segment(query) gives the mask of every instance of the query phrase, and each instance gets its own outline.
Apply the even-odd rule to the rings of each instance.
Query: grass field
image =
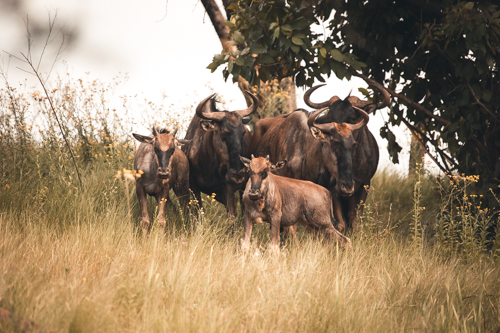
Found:
[[[24,93],[7,88],[0,91],[0,308],[11,311],[14,321],[0,321],[0,331],[20,332],[20,318],[32,320],[48,332],[305,332],[469,331],[478,332],[497,331],[500,326],[500,273],[497,256],[499,241],[488,236],[494,216],[473,193],[473,178],[458,177],[455,185],[422,172],[408,178],[381,169],[373,181],[360,229],[351,235],[352,248],[345,250],[313,238],[303,230],[299,230],[300,248],[284,243],[278,255],[268,252],[269,226],[255,225],[251,251],[245,255],[241,250],[242,223],[231,229],[226,224],[225,209],[204,195],[205,215],[201,216],[193,204],[193,215],[183,218],[171,209],[167,216],[168,232],[162,235],[155,227],[144,243],[138,229],[139,212],[133,182],[116,176],[118,170],[131,169],[134,146],[130,136],[117,115],[106,103],[105,93],[84,82],[62,82],[50,91],[75,154],[82,185],[45,99],[36,93]],[[30,113],[34,113],[39,124],[26,122]],[[150,200],[150,214],[154,215],[155,203]],[[165,115],[167,125],[175,123]]]

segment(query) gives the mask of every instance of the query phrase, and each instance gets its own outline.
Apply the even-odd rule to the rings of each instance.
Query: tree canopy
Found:
[[[500,47],[500,10],[494,1],[420,0],[391,1],[379,0],[335,0],[292,1],[236,0],[228,6],[232,14],[227,24],[236,50],[215,55],[213,61],[208,67],[213,71],[222,64],[224,79],[231,75],[234,82],[241,76],[254,85],[273,78],[294,77],[297,86],[312,86],[315,79],[321,82],[333,73],[340,79],[359,76],[370,84],[382,84],[393,98],[388,121],[380,130],[382,137],[388,140],[388,148],[393,160],[397,163],[400,148],[388,125],[399,125],[403,122],[418,137],[442,170],[480,176],[480,185],[498,192],[500,172],[500,80],[499,71]],[[315,23],[319,29],[312,29]]]

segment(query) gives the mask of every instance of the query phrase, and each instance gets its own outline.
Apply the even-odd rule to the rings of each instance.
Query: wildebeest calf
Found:
[[[280,227],[289,227],[299,222],[309,229],[323,232],[327,237],[348,247],[351,241],[335,229],[336,222],[334,218],[331,195],[327,189],[314,183],[280,176],[270,173],[284,166],[286,162],[282,161],[274,165],[269,160],[269,156],[256,158],[252,155],[251,160],[240,156],[241,160],[248,169],[249,178],[243,196],[243,200],[245,207],[244,226],[245,234],[243,242],[244,251],[249,248],[254,219],[258,223],[267,222],[271,223],[271,245],[277,248],[279,241],[279,235]]]
[[[154,196],[158,203],[158,218],[159,226],[164,230],[166,225],[165,216],[165,206],[169,198],[169,192],[171,187],[178,198],[184,212],[184,216],[187,217],[187,206],[189,199],[189,163],[185,155],[177,146],[185,143],[185,140],[177,140],[175,136],[177,129],[172,133],[162,130],[159,134],[153,126],[153,136],[145,136],[133,133],[133,136],[141,143],[135,155],[134,162],[134,169],[143,171],[142,176],[136,180],[136,193],[140,203],[141,213],[141,226],[143,231],[143,235],[147,235],[150,225],[149,216],[147,210],[147,195]]]

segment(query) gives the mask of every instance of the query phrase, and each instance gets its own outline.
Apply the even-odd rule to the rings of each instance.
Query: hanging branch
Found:
[[[401,117],[401,121],[405,124],[410,131],[416,138],[427,154],[434,162],[447,176],[451,176],[451,171],[446,160],[452,164],[454,168],[459,169],[459,165],[441,149],[439,148],[437,144],[433,144],[438,155],[442,158],[443,163],[440,163],[430,152],[427,148],[424,141],[428,142],[433,141],[428,138],[425,135],[421,130],[412,125],[405,119]],[[395,92],[394,90],[387,88],[363,74],[358,72],[352,68],[348,67],[352,74],[361,78],[370,85],[375,85],[387,91],[391,95],[401,100],[405,104],[418,110],[446,126],[450,124],[450,122],[434,114],[417,103],[408,99],[404,96]]]
[[[20,68],[22,70],[33,75],[37,78],[41,85],[57,123],[66,145],[70,153],[74,167],[76,171],[80,186],[82,188],[82,182],[77,164],[73,152],[65,134],[65,133],[55,109],[52,99],[48,92],[45,84],[48,79],[53,68],[61,53],[62,53],[65,40],[64,38],[64,34],[62,34],[62,40],[49,73],[44,81],[39,71],[39,67],[46,49],[48,45],[52,42],[57,35],[50,39],[57,16],[57,12],[52,20],[49,12],[49,30],[48,35],[41,53],[40,58],[36,67],[33,62],[31,48],[33,42],[29,28],[29,19],[27,16],[26,25],[28,44],[28,50],[26,54],[20,52],[22,58],[20,58],[4,51],[4,52],[18,60],[29,65],[31,72]],[[61,32],[61,30],[57,33]]]

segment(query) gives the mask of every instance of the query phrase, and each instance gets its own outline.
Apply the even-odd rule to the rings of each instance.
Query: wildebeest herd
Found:
[[[215,198],[226,207],[229,223],[234,223],[237,210],[237,198],[239,191],[243,191],[241,198],[244,208],[244,232],[243,249],[249,247],[253,223],[269,222],[271,227],[271,246],[278,246],[280,229],[292,234],[296,242],[296,229],[299,222],[309,230],[322,232],[327,238],[344,245],[350,245],[350,239],[343,235],[348,228],[355,229],[357,217],[356,212],[361,215],[370,182],[377,168],[379,156],[378,147],[374,137],[367,127],[370,112],[390,104],[389,94],[381,87],[375,85],[383,97],[381,103],[371,103],[352,96],[343,100],[336,96],[323,103],[313,103],[310,99],[311,95],[319,86],[309,89],[304,96],[305,103],[316,110],[310,113],[301,108],[289,114],[258,120],[252,135],[246,126],[251,120],[251,114],[257,110],[258,98],[248,91],[253,104],[241,111],[218,111],[214,94],[204,99],[198,106],[183,141],[175,138],[176,131],[153,129],[153,136],[132,135],[141,143],[135,155],[133,168],[144,173],[137,179],[136,190],[141,209],[141,225],[144,236],[149,232],[150,224],[147,208],[147,195],[154,196],[158,203],[158,219],[160,227],[165,228],[165,205],[169,198],[169,190],[173,188],[186,217],[190,189],[201,206],[201,192],[215,194]]]

